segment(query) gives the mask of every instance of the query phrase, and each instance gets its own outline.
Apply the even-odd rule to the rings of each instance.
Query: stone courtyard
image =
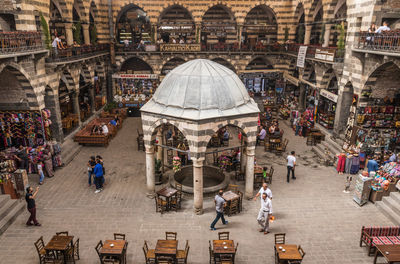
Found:
[[[137,152],[136,129],[141,129],[141,118],[128,118],[120,132],[107,148],[91,147],[83,147],[81,151],[69,165],[57,171],[54,178],[46,179],[36,199],[38,210],[37,215],[42,227],[27,227],[25,223],[29,215],[25,210],[0,238],[0,263],[38,263],[38,256],[33,243],[42,235],[45,243],[58,231],[68,231],[73,235],[80,238],[80,259],[77,263],[99,263],[94,247],[98,241],[112,238],[114,232],[126,233],[128,242],[128,263],[145,263],[142,248],[144,240],[148,241],[150,248],[154,248],[156,240],[165,237],[165,231],[178,232],[179,248],[184,248],[185,240],[189,240],[190,249],[188,263],[209,263],[208,240],[216,239],[219,231],[229,231],[232,240],[239,243],[236,263],[274,263],[274,233],[285,232],[287,244],[300,244],[306,253],[303,263],[341,263],[372,263],[373,258],[367,256],[366,249],[359,247],[360,232],[362,225],[393,225],[372,203],[359,207],[352,199],[352,194],[343,193],[345,175],[338,175],[332,167],[319,166],[310,146],[306,146],[304,138],[296,137],[286,124],[281,124],[285,132],[284,137],[289,139],[288,151],[295,150],[298,158],[296,172],[297,180],[286,183],[286,170],[285,155],[280,157],[265,152],[261,146],[256,148],[256,158],[259,165],[273,165],[275,169],[272,185],[274,214],[276,219],[271,225],[271,233],[267,235],[259,233],[256,219],[260,201],[244,201],[242,213],[228,218],[229,222],[227,226],[217,225],[217,231],[210,231],[209,226],[215,215],[213,199],[209,196],[204,197],[204,214],[199,216],[193,213],[193,197],[186,195],[183,202],[183,208],[177,212],[168,212],[162,215],[155,212],[155,201],[146,197],[145,152]],[[93,187],[88,188],[86,164],[90,155],[102,155],[106,171],[106,184],[103,192],[95,195]],[[37,175],[30,175],[30,182],[36,187]],[[244,182],[239,182],[240,188],[244,190]]]

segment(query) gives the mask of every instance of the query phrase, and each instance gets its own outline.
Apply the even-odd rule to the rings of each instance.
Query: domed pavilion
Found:
[[[203,166],[207,145],[213,135],[221,128],[228,125],[237,127],[241,129],[245,140],[246,150],[242,154],[242,160],[246,161],[246,171],[245,194],[248,199],[253,195],[254,163],[258,116],[259,110],[257,105],[249,95],[244,85],[235,73],[221,64],[206,59],[196,59],[183,64],[177,67],[166,76],[151,99],[141,108],[143,129],[146,152],[146,174],[148,191],[152,193],[155,191],[154,155],[154,141],[161,133],[159,128],[164,124],[170,124],[178,128],[186,138],[189,146],[190,155],[193,162],[193,173],[194,205],[195,212],[200,215],[203,211]]]

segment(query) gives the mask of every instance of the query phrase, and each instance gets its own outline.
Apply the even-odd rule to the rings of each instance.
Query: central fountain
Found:
[[[216,192],[220,189],[224,189],[228,185],[229,181],[229,177],[226,177],[222,170],[217,167],[207,165],[203,165],[203,193],[212,193]],[[175,183],[179,183],[182,184],[182,188],[183,192],[189,193],[193,193],[193,166],[184,166],[170,178],[170,182],[172,186],[175,186]]]

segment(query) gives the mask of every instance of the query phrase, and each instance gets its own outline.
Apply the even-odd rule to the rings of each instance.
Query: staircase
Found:
[[[64,164],[64,166],[68,165],[80,151],[82,147],[82,146],[78,144],[79,143],[73,141],[73,137],[71,136],[72,137],[67,137],[62,145],[61,150],[61,155],[62,161]]]
[[[382,201],[379,201],[375,202],[376,207],[385,215],[396,225],[400,225],[400,193],[397,191],[390,193],[390,196],[386,196],[382,198]]]
[[[317,156],[322,160],[320,160],[322,164],[329,165],[333,165],[333,164],[336,160],[336,154],[343,152],[342,145],[343,147],[343,140],[342,140],[338,138],[333,138],[331,134],[326,129],[321,126],[317,124],[316,123],[316,127],[320,129],[323,134],[325,134],[325,140],[315,146],[312,147],[312,151],[317,154]]]
[[[8,227],[12,224],[17,217],[24,209],[26,205],[25,203],[18,199],[11,199],[9,195],[0,195],[0,235],[4,233]]]

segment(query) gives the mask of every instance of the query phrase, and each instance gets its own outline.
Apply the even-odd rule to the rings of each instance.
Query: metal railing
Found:
[[[317,59],[315,55],[316,55],[316,53],[317,49],[326,51],[327,52],[331,54],[334,54],[334,61],[337,62],[342,62],[344,58],[345,53],[344,50],[340,50],[336,47],[324,47],[324,48],[320,45],[309,45],[290,43],[292,44],[288,44],[282,45],[287,52],[292,54],[297,55],[299,51],[300,46],[308,46],[306,56],[308,58],[313,58]]]
[[[396,30],[392,31],[383,31],[380,33],[371,33],[367,31],[361,31],[359,34],[358,43],[356,43],[356,47],[360,49],[375,50],[379,51],[394,52],[400,52],[400,30]]]
[[[30,51],[44,49],[44,48],[41,36],[41,32],[35,31],[15,31],[11,32],[0,32],[0,54],[5,54]]]
[[[77,47],[68,47],[64,49],[51,50],[50,55],[46,60],[48,61],[46,62],[59,62],[73,60],[81,59],[91,57],[97,54],[100,54],[110,50],[109,48],[109,44],[98,44],[96,45],[84,45]]]

